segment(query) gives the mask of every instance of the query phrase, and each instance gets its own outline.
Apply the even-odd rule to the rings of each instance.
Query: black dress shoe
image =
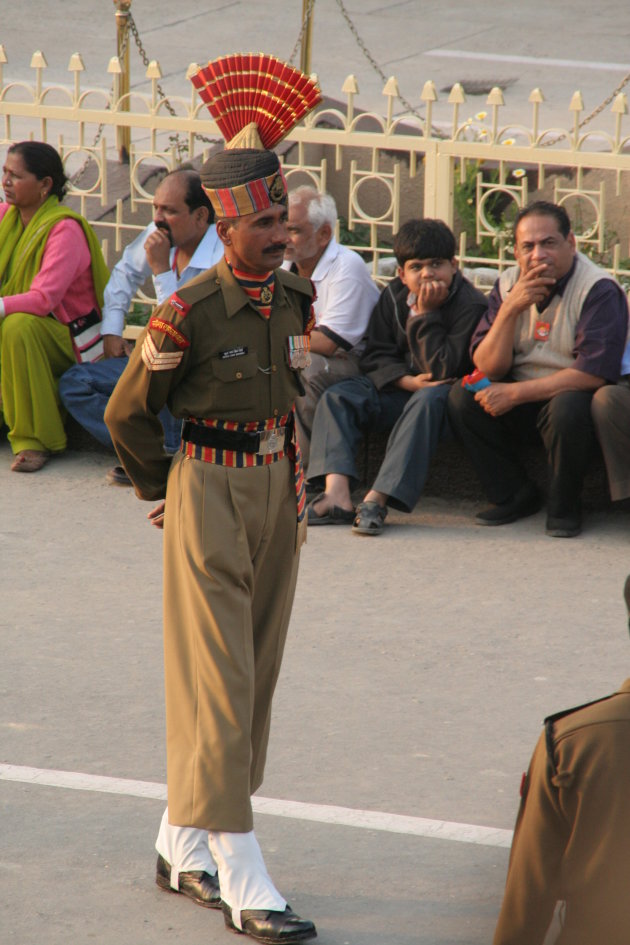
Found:
[[[180,872],[178,889],[173,889],[170,884],[171,874],[171,868],[167,861],[160,855],[158,855],[156,871],[156,883],[162,889],[170,892],[183,894],[196,903],[204,907],[217,909],[221,908],[221,898],[218,875],[213,876],[202,870]]]
[[[113,467],[107,472],[106,477],[107,482],[113,485],[122,486],[132,486],[132,483],[122,466],[117,465]]]
[[[289,945],[317,937],[316,927],[312,921],[299,918],[288,905],[283,912],[267,910],[241,910],[242,932],[265,945]],[[232,909],[223,901],[222,906],[226,928],[237,933],[241,931],[235,925],[232,919]]]
[[[481,525],[490,526],[497,526],[512,523],[521,518],[533,515],[540,510],[542,503],[542,497],[538,489],[531,483],[527,483],[510,499],[481,512],[476,515],[476,522]]]
[[[560,517],[548,515],[546,522],[546,534],[551,537],[566,538],[570,538],[578,536],[581,532],[581,517],[579,513]]]

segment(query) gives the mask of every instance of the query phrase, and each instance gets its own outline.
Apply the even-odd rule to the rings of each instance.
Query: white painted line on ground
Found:
[[[491,62],[522,64],[533,65],[542,67],[553,66],[561,68],[584,69],[597,71],[618,72],[630,72],[630,64],[590,61],[585,61],[500,54],[471,52],[462,50],[446,49],[435,49],[427,51],[423,55],[439,58],[461,58]]]
[[[254,811],[268,815],[366,829],[497,847],[510,847],[513,831],[475,825],[379,812],[261,797],[255,796],[252,800]],[[79,773],[5,764],[0,764],[0,780],[60,788],[115,794],[166,801],[167,791],[163,784]]]
[[[254,810],[261,813],[331,824],[419,836],[499,847],[509,847],[512,839],[512,831],[503,829],[380,812],[298,802],[254,797],[252,801]]]
[[[0,764],[0,780],[13,781],[44,786],[122,795],[166,801],[167,795],[166,786],[158,783],[117,778],[51,769],[45,769],[5,764]]]

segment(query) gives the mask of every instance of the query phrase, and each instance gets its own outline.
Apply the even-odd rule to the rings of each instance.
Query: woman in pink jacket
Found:
[[[15,456],[11,469],[22,473],[40,470],[52,453],[62,451],[67,443],[57,390],[58,377],[76,361],[95,360],[102,355],[100,328],[103,291],[109,275],[96,236],[84,218],[59,204],[65,193],[67,180],[60,156],[54,148],[42,142],[23,142],[10,146],[3,168],[2,181],[5,202],[0,204],[0,419],[8,428],[8,438]]]

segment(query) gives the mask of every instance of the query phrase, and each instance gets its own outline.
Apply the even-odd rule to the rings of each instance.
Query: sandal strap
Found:
[[[371,500],[361,502],[357,505],[354,522],[355,526],[360,524],[364,526],[373,524],[376,526],[382,526],[388,513],[388,506],[382,506],[376,501]]]

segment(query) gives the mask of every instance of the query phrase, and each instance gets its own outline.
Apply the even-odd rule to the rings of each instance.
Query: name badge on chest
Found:
[[[311,364],[310,347],[310,337],[307,335],[293,335],[288,337],[287,341],[290,367],[295,370],[307,368]]]

